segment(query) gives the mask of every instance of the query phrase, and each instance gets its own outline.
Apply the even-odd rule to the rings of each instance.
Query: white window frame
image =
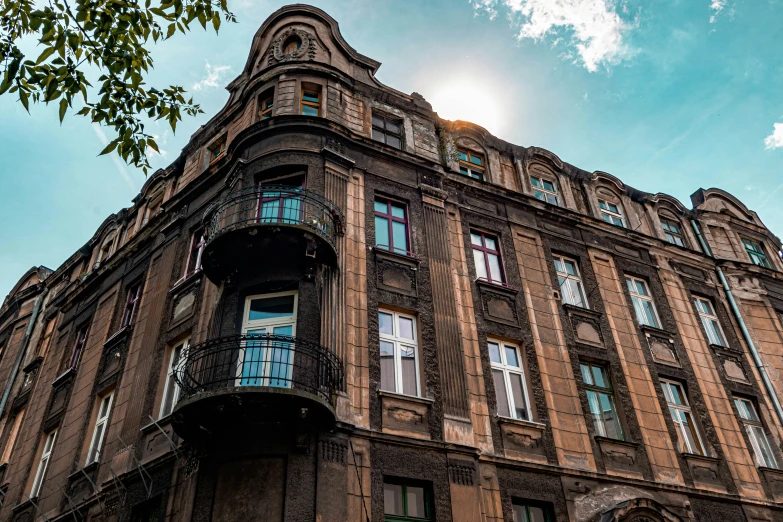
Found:
[[[709,344],[726,347],[729,344],[727,342],[713,305],[709,300],[696,296],[695,300],[697,311],[703,326],[707,334]],[[714,328],[709,325],[714,323]]]
[[[616,204],[604,199],[599,199],[599,211],[603,220],[606,222],[615,226],[620,226],[624,228],[628,228],[626,222],[621,205],[620,204]],[[617,213],[608,208],[608,204],[613,206],[617,209]],[[620,220],[621,224],[619,225],[612,220],[612,218],[616,218]],[[606,220],[608,216],[609,220]]]
[[[581,274],[578,263],[573,259],[559,255],[553,255],[553,259],[560,288],[561,298],[564,303],[589,309],[589,306],[584,288],[584,284],[581,278]],[[571,289],[571,285],[567,284],[568,281],[573,281],[577,286],[582,303],[582,305],[577,304],[574,293]],[[569,274],[565,268],[566,261],[571,263],[575,266],[576,275]],[[558,261],[560,263],[564,271],[557,270]],[[562,277],[563,281],[559,282]]]
[[[761,467],[766,467],[774,469],[778,469],[777,462],[773,451],[760,417],[753,401],[745,398],[735,396],[734,401],[741,418],[752,447],[757,465]],[[740,406],[741,402],[756,418],[749,418]],[[767,461],[764,457],[761,448],[762,444],[765,446],[771,462]]]
[[[654,300],[651,295],[649,287],[646,281],[632,276],[626,275],[626,286],[628,286],[628,281],[633,281],[634,290],[629,289],[633,305],[637,319],[640,325],[647,326],[654,328],[661,328],[661,323]],[[651,318],[648,317],[644,307],[637,301],[646,301],[650,303],[654,316]],[[648,295],[643,295],[636,291],[637,283],[641,283],[644,287]],[[648,320],[652,318],[652,323],[643,321],[643,317]]]
[[[672,419],[677,430],[680,444],[684,451],[689,453],[706,456],[706,449],[698,426],[695,420],[695,416],[689,403],[689,399],[682,384],[676,381],[661,379],[662,388],[671,414],[677,411],[677,416],[672,415]],[[679,414],[688,414],[692,425],[696,440],[701,448],[691,448],[689,439],[685,435],[685,426],[680,418]],[[669,386],[677,387],[684,402],[682,405],[676,404],[670,390]]]
[[[248,331],[260,329],[266,329],[268,335],[274,335],[274,328],[277,327],[291,326],[291,337],[295,337],[298,311],[298,291],[289,291],[252,295],[246,297],[243,310],[242,334],[247,335]],[[293,314],[290,316],[268,319],[254,320],[249,320],[249,308],[252,301],[256,299],[266,299],[290,295],[294,295]],[[242,377],[242,366],[244,363],[245,346],[241,347],[239,356],[237,360],[237,369],[236,386],[243,386],[242,382],[246,377]],[[262,374],[259,378],[261,383],[260,386],[269,386],[271,378],[268,373],[273,365],[269,364],[263,364]],[[288,368],[288,373],[285,378],[290,386],[291,375],[293,368],[293,353],[291,358],[287,364]]]
[[[551,179],[537,175],[531,175],[530,180],[534,197],[539,200],[556,206],[560,206],[560,200],[557,189],[557,183]],[[551,183],[553,187],[552,191],[545,188],[543,182],[545,181]],[[543,199],[539,198],[536,194],[538,191],[543,197]],[[549,196],[551,196],[555,201],[550,201]],[[539,185],[536,185],[533,180],[537,181]]]
[[[667,241],[671,244],[685,248],[689,247],[688,246],[683,227],[680,221],[664,216],[659,215],[659,218],[664,235]],[[671,224],[675,225],[680,232],[672,232],[670,228]],[[680,243],[675,240],[679,237]]]
[[[112,410],[114,397],[114,391],[113,391],[99,398],[98,401],[95,425],[94,423],[93,433],[87,455],[86,466],[99,461],[102,450],[102,447],[108,427],[108,421]],[[102,416],[103,405],[108,401],[105,411]]]
[[[530,406],[530,401],[525,371],[524,370],[524,362],[521,355],[521,351],[517,345],[495,339],[489,338],[487,344],[494,344],[498,346],[501,362],[497,363],[490,360],[491,369],[501,371],[503,375],[506,395],[509,407],[509,413],[514,415],[516,411],[516,406],[511,385],[511,379],[510,374],[515,374],[521,376],[522,392],[525,404],[524,406],[527,413],[527,418],[518,420],[525,420],[532,421],[532,414]],[[512,348],[516,353],[517,359],[519,363],[519,368],[508,364],[505,348]],[[496,389],[496,395],[502,391]],[[517,417],[513,416],[509,418],[517,419]]]
[[[58,431],[56,429],[46,435],[41,455],[35,477],[30,491],[29,498],[37,498],[43,485],[45,477],[54,447]]]
[[[179,399],[181,389],[173,376],[175,369],[175,365],[184,352],[187,350],[190,344],[190,339],[187,338],[182,341],[175,344],[170,350],[168,356],[167,372],[164,377],[164,388],[159,410],[158,418],[160,419],[170,415]],[[171,393],[170,409],[166,412],[167,396]],[[179,355],[175,362],[175,355],[179,350]]]
[[[417,317],[413,315],[395,311],[381,307],[378,311],[379,314],[384,313],[392,316],[393,334],[381,333],[379,327],[379,340],[388,342],[394,345],[394,366],[395,388],[393,392],[402,395],[411,395],[403,393],[403,380],[401,348],[404,347],[408,349],[412,348],[414,355],[415,378],[416,390],[415,397],[421,397],[421,392],[420,365],[418,326]],[[412,329],[413,339],[404,338],[399,335],[399,318],[404,318],[412,320]]]
[[[191,275],[196,273],[201,270],[203,253],[206,242],[204,238],[205,233],[204,229],[198,229],[191,234],[191,238],[188,247],[184,273],[182,277],[184,279]],[[198,252],[196,262],[195,261],[196,266],[191,272],[190,262],[194,244],[197,234],[199,237]]]

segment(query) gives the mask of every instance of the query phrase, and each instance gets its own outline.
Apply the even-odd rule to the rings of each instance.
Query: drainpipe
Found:
[[[3,417],[8,400],[14,383],[28,346],[34,325],[37,319],[45,292],[43,292],[37,297],[33,311],[20,348],[18,352],[10,375],[5,387],[0,404],[0,419]]]
[[[745,323],[726,278],[721,268],[716,264],[715,268],[719,278],[727,295],[731,310],[739,325],[744,338],[751,352],[753,359],[762,379],[765,388],[773,403],[779,422],[783,427],[783,409],[763,363],[747,328]],[[707,256],[714,259],[711,251],[701,233],[699,226],[695,220],[691,220],[691,224],[698,239],[702,249]]]

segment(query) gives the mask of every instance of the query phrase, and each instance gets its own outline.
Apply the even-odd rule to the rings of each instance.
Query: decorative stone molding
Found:
[[[170,417],[166,417],[154,422],[153,422],[141,428],[142,436],[141,447],[142,449],[141,462],[144,463],[151,461],[174,450],[172,443],[178,445],[180,439],[173,430]]]
[[[393,292],[416,297],[418,293],[417,280],[417,274],[420,261],[416,258],[395,253],[376,248],[374,248],[376,263],[376,270],[377,286],[382,289]]]
[[[567,313],[568,313],[576,342],[601,347],[605,347],[603,336],[600,325],[600,318],[602,314],[600,312],[568,304],[562,304]]]
[[[759,469],[765,477],[769,490],[773,497],[774,501],[779,503],[783,502],[783,470],[764,467],[759,467]]]
[[[627,441],[623,441],[601,436],[594,436],[601,450],[607,474],[615,474],[625,476],[631,476],[636,478],[643,479],[643,474],[638,462],[638,443]]]
[[[654,360],[659,363],[679,367],[681,366],[674,345],[674,341],[670,338],[658,335],[646,334],[648,345]]]
[[[506,457],[547,464],[547,460],[543,443],[543,437],[546,426],[545,424],[529,421],[525,421],[503,417],[497,417],[503,442],[504,452]]]
[[[689,467],[694,482],[694,486],[715,491],[726,492],[726,487],[720,478],[719,467],[720,459],[715,457],[711,457],[689,453],[682,453],[683,458],[685,459]]]
[[[741,358],[738,354],[731,352],[724,347],[710,344],[710,347],[715,353],[720,362],[719,366],[727,379],[736,382],[743,384],[750,384]]]
[[[414,437],[421,439],[430,439],[430,435],[428,419],[430,410],[434,401],[428,398],[408,396],[382,391],[378,392],[381,402],[382,432]]]
[[[268,65],[273,65],[275,60],[278,62],[283,62],[308,59],[313,61],[316,57],[317,48],[316,46],[315,37],[308,32],[297,28],[289,28],[279,35],[280,36],[272,42],[271,51],[269,55]],[[298,37],[301,42],[299,48],[291,53],[284,53],[283,47],[286,41],[292,37]]]
[[[97,383],[99,389],[105,388],[118,378],[127,349],[128,343],[132,329],[131,327],[125,327],[117,332],[108,340],[104,344],[99,366]]]
[[[479,289],[483,314],[485,319],[513,326],[519,326],[519,322],[518,313],[516,305],[516,297],[519,291],[515,288],[497,285],[480,280],[475,281]]]
[[[331,440],[321,440],[319,443],[319,452],[321,460],[323,461],[340,464],[344,464],[347,451],[347,445],[341,441]]]
[[[185,320],[191,317],[195,309],[199,292],[201,281],[201,277],[191,279],[191,284],[183,285],[179,290],[177,294],[173,299],[172,309],[170,323],[170,327],[176,326]],[[202,275],[199,271],[198,276]]]
[[[475,486],[475,478],[476,472],[474,464],[472,461],[465,460],[449,459],[448,464],[448,470],[450,482],[458,485],[471,486]]]

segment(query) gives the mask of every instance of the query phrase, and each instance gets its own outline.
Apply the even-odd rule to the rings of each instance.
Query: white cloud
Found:
[[[633,24],[623,19],[618,13],[615,0],[472,0],[472,5],[477,13],[485,12],[493,19],[499,7],[503,7],[509,10],[513,22],[519,24],[518,40],[529,38],[539,42],[550,35],[560,35],[565,30],[572,35],[572,43],[578,54],[577,63],[581,63],[589,72],[596,72],[601,65],[610,65],[618,63],[631,55],[625,39]],[[621,6],[621,12],[627,12],[627,7],[624,2]]]
[[[159,155],[165,159],[168,155],[168,151],[161,146],[167,144],[168,134],[168,130],[165,130],[162,136],[156,135],[151,135],[152,139],[155,141],[159,148],[159,152],[154,150],[153,148],[148,145],[145,151],[148,157]]]
[[[774,129],[771,135],[767,136],[764,141],[766,149],[772,149],[783,148],[783,123],[774,123]]]
[[[710,19],[710,23],[714,23],[717,21],[717,17],[725,8],[727,4],[727,0],[711,0],[710,9],[714,10]]]
[[[197,91],[208,88],[218,87],[223,75],[230,70],[231,66],[229,65],[221,65],[213,66],[207,61],[205,64],[205,75],[201,80],[192,85],[192,89]]]

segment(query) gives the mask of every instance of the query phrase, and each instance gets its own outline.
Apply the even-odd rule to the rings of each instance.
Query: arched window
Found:
[[[659,217],[666,240],[670,243],[678,246],[687,248],[688,244],[680,221],[672,215],[663,212]]]

